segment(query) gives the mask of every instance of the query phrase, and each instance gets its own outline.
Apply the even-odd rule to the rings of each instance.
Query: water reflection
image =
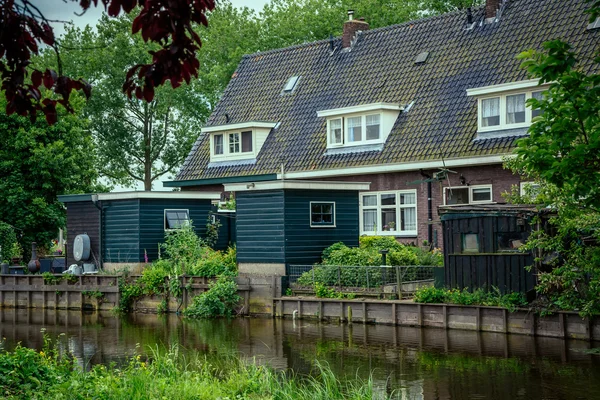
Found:
[[[0,309],[0,337],[5,338],[5,347],[12,347],[18,342],[39,349],[43,344],[42,327],[52,336],[64,335],[61,343],[70,349],[83,367],[99,363],[122,362],[137,352],[143,352],[152,346],[178,343],[187,348],[193,348],[215,357],[234,355],[278,368],[289,368],[300,373],[309,373],[315,367],[315,360],[327,362],[339,377],[349,379],[372,376],[380,393],[392,393],[400,399],[555,399],[600,398],[600,372],[599,357],[585,353],[592,346],[600,347],[600,343],[509,335],[497,333],[366,325],[358,324],[350,325],[322,324],[299,321],[263,319],[245,319],[210,321],[185,321],[176,316],[136,315],[120,318],[111,313],[82,313],[78,311],[29,310]]]

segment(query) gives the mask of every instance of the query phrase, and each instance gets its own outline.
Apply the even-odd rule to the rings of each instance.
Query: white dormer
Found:
[[[211,162],[215,162],[235,160],[249,160],[256,159],[269,133],[277,124],[273,122],[252,121],[250,122],[213,126],[202,128],[201,132],[210,135],[210,158]]]
[[[327,148],[334,148],[365,145],[378,144],[384,143],[387,139],[398,116],[403,109],[400,104],[385,103],[381,102],[355,106],[318,111],[316,116],[327,118]]]
[[[541,100],[549,85],[539,85],[539,80],[535,79],[470,89],[467,90],[467,95],[477,97],[478,105],[478,138],[504,136],[503,132],[509,135],[513,132],[518,134],[531,125],[533,118],[541,114],[539,109],[532,109],[526,106],[527,99],[535,98]]]

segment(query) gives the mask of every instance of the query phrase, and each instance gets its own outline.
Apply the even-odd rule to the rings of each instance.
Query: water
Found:
[[[224,355],[237,355],[252,362],[267,364],[280,369],[291,369],[301,373],[310,373],[317,360],[326,361],[341,379],[353,379],[356,375],[366,378],[371,374],[379,392],[394,392],[401,399],[600,399],[600,356],[590,354],[589,349],[600,344],[569,340],[453,330],[427,329],[356,324],[352,325],[323,324],[300,321],[261,319],[238,319],[230,321],[186,321],[176,316],[136,315],[119,318],[111,313],[83,313],[76,311],[0,309],[0,337],[4,338],[4,347],[11,348],[18,342],[40,350],[43,344],[42,327],[51,336],[60,336],[84,368],[99,363],[122,362],[132,355],[148,351],[148,347],[176,342],[187,348],[193,348],[217,357]]]

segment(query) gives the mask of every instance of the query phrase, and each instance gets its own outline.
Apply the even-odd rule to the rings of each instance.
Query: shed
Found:
[[[212,202],[220,200],[220,192],[137,192],[122,192],[58,196],[59,200],[65,204],[67,211],[67,242],[70,246],[76,235],[86,233],[90,238],[90,244],[93,262],[101,264],[105,270],[114,270],[125,267],[134,268],[141,266],[147,258],[150,263],[157,259],[159,243],[164,242],[165,231],[176,229],[182,222],[191,220],[198,235],[203,236],[206,232],[206,224],[209,214],[216,209]],[[228,243],[230,222],[225,220],[219,232],[219,246],[226,247]],[[67,265],[75,263],[72,252],[67,250]]]
[[[358,246],[359,238],[359,191],[368,190],[371,183],[302,181],[298,180],[279,180],[275,181],[236,183],[225,184],[225,191],[236,193],[236,233],[237,259],[240,273],[247,273],[267,275],[286,275],[290,265],[309,265],[320,261],[323,250],[334,243],[341,241],[350,246]]]
[[[527,292],[533,289],[536,283],[535,275],[534,258],[531,252],[524,252],[519,249],[528,238],[532,230],[531,221],[537,213],[536,207],[528,205],[488,204],[490,205],[449,206],[439,207],[443,230],[445,278],[445,285],[450,288],[471,289],[481,288],[489,290],[496,286],[502,293],[511,292]],[[525,268],[532,265],[530,272]]]

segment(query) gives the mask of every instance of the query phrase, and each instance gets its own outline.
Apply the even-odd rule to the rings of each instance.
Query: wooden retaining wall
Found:
[[[118,285],[119,276],[113,275],[89,275],[77,276],[76,280],[71,282],[62,275],[54,275],[63,278],[58,284],[46,284],[42,275],[0,275],[0,307],[58,309],[84,309],[111,310],[119,305],[120,295]],[[242,300],[238,311],[240,315],[259,314],[272,315],[272,299],[280,295],[282,286],[281,277],[247,277],[241,276],[236,278],[238,286],[238,293]],[[183,311],[191,302],[193,297],[207,290],[211,280],[203,277],[182,276],[180,285],[183,294],[181,304],[175,298],[170,298],[168,302],[168,312]],[[165,298],[161,295],[139,297],[132,306],[133,311],[146,312],[156,312],[159,305]],[[103,295],[98,299],[89,292],[99,292]],[[131,279],[138,278],[132,275]]]
[[[521,309],[511,312],[503,308],[478,306],[465,306],[445,304],[420,304],[409,301],[374,300],[350,300],[284,297],[274,299],[274,317],[293,317],[294,311],[297,311],[297,318],[304,318],[330,321],[371,323],[404,326],[433,327],[449,329],[460,329],[477,331],[522,334],[536,336],[590,340],[600,339],[600,323],[596,320],[583,319],[575,312],[559,312],[550,316],[541,317],[527,310]]]

